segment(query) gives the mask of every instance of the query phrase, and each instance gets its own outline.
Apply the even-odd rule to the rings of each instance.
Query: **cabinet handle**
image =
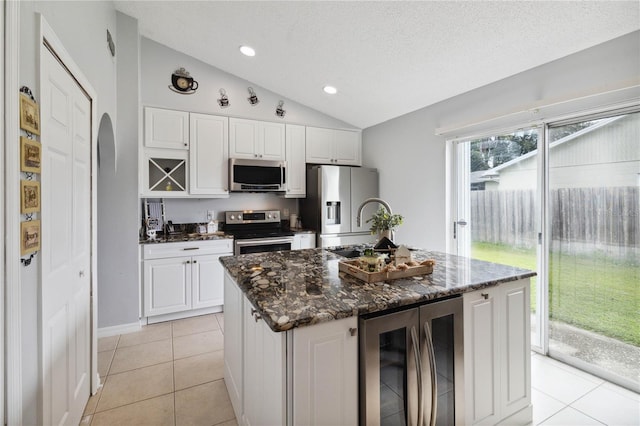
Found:
[[[489,295],[486,293],[481,293],[481,296],[486,300],[488,299]]]
[[[198,247],[190,247],[186,248],[183,248],[184,251],[197,250],[200,248]]]
[[[351,336],[356,336],[357,332],[357,328],[349,328],[349,332]]]
[[[197,263],[197,260],[193,260],[192,262],[193,264]]]
[[[258,314],[256,309],[255,308],[251,308],[251,314],[254,318],[255,322],[257,322],[262,318],[260,314]]]
[[[190,264],[191,262],[192,261],[188,260],[187,259],[186,264]]]
[[[82,271],[79,271],[79,277],[81,277],[81,278],[85,276],[85,274],[84,270],[80,270]]]

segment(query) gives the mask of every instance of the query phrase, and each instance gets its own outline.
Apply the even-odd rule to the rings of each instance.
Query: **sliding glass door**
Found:
[[[541,142],[539,129],[532,128],[464,141],[457,143],[457,217],[454,224],[458,254],[483,260],[515,266],[537,271],[539,267],[541,220],[538,147]],[[541,324],[536,313],[540,304],[538,292],[538,279],[534,276],[531,289],[532,325],[532,344],[541,350],[540,335]]]
[[[639,188],[640,178],[640,113],[633,113],[549,127],[549,218],[550,228],[549,261],[549,355],[580,365],[610,380],[617,381],[637,390],[640,376],[640,214]]]
[[[457,207],[454,211],[454,238],[460,255],[537,270],[538,276],[532,282],[532,344],[533,348],[636,391],[640,388],[640,113],[636,111],[588,117],[569,122],[546,124],[545,130],[527,129],[456,142]]]

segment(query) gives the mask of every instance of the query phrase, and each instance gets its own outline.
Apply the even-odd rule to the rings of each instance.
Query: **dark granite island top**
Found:
[[[514,267],[486,262],[438,252],[418,250],[411,252],[415,260],[435,259],[436,263],[432,274],[401,279],[367,284],[349,275],[339,272],[338,261],[346,259],[323,249],[302,250],[274,252],[222,257],[220,261],[248,299],[272,330],[278,332],[294,328],[367,313],[379,312],[394,308],[472,291],[502,283],[535,276],[535,272]]]

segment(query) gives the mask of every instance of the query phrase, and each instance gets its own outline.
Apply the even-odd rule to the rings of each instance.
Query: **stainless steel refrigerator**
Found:
[[[377,169],[358,167],[320,165],[307,166],[307,183],[306,199],[301,200],[301,214],[303,225],[316,231],[318,238],[317,247],[327,247],[353,244],[374,243],[376,239],[369,231],[370,224],[366,222],[379,207],[378,203],[370,203],[364,207],[360,228],[356,223],[357,209],[366,198],[378,197],[378,174]]]

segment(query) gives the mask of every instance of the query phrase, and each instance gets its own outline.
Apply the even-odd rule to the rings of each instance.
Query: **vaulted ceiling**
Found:
[[[368,127],[640,29],[640,2],[632,1],[398,1],[115,1],[117,10],[138,19],[141,35],[300,103],[361,128]],[[251,58],[240,55],[239,45],[249,45],[258,52]],[[321,89],[326,85],[334,85],[338,90],[337,95],[327,95]]]

